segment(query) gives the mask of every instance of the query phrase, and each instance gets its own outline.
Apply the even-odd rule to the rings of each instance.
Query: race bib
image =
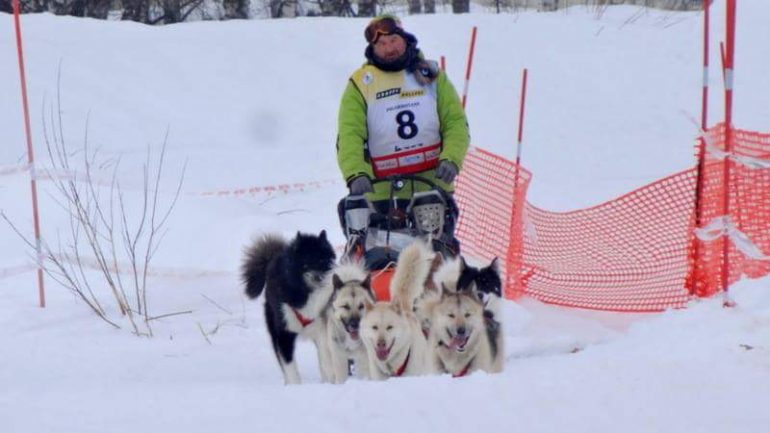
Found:
[[[434,168],[437,164],[441,149],[440,126],[437,110],[436,83],[426,86],[420,85],[411,73],[404,72],[386,73],[373,68],[367,68],[361,80],[364,96],[367,101],[368,146],[375,176],[380,177],[402,174],[411,174]]]

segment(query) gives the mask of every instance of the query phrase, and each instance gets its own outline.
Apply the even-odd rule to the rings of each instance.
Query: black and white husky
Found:
[[[253,300],[265,290],[265,320],[276,356],[283,373],[286,385],[300,383],[301,379],[294,357],[297,336],[311,339],[317,347],[322,380],[328,381],[332,379],[326,336],[325,310],[332,294],[332,286],[328,280],[328,273],[333,267],[336,256],[333,248],[327,239],[325,230],[317,236],[298,233],[290,242],[277,235],[264,235],[245,251],[245,258],[242,267],[242,278],[246,286],[245,293]]]

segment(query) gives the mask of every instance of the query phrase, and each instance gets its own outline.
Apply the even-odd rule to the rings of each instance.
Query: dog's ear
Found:
[[[457,288],[455,291],[458,293],[463,293],[467,295],[475,294],[478,286],[476,283],[476,280],[470,278],[466,278],[464,282],[462,277],[457,283]]]
[[[373,290],[371,285],[372,275],[371,273],[367,273],[367,275],[363,282],[361,284],[362,286],[366,291],[369,297],[371,298],[372,302],[376,301],[376,296]]]
[[[491,262],[488,268],[497,273],[498,271],[499,273],[498,266],[498,257],[496,256]]]
[[[332,277],[332,281],[334,290],[336,291],[340,289],[344,286],[344,283],[336,273],[334,273]]]
[[[319,235],[319,239],[323,241],[325,241],[327,240],[327,236],[326,231],[324,228],[320,233]]]
[[[371,311],[374,307],[374,304],[368,300],[365,300],[364,303],[365,310],[367,313]]]
[[[478,289],[476,282],[473,282],[467,286],[463,293],[467,295],[474,300],[479,302],[482,305],[484,305],[485,299],[485,293]]]
[[[442,297],[452,292],[450,292],[450,291],[446,286],[444,282],[442,282],[441,285],[441,293],[440,293]]]
[[[404,308],[403,307],[401,302],[394,302],[391,304],[393,309],[399,316],[403,315]]]
[[[460,271],[461,273],[465,271],[468,267],[468,266],[464,258],[464,257],[461,256],[460,259]]]

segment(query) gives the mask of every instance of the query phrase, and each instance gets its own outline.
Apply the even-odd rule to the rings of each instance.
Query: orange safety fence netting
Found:
[[[729,159],[729,179],[727,183],[729,200],[729,217],[733,227],[725,229],[729,233],[712,240],[694,239],[693,252],[695,264],[690,283],[694,295],[709,297],[723,288],[722,264],[724,243],[727,242],[729,267],[727,275],[727,285],[731,284],[744,275],[751,278],[757,278],[770,274],[770,135],[733,129],[730,136],[732,150]],[[728,136],[723,123],[709,130],[706,135],[707,141],[716,151],[708,152],[701,198],[701,211],[700,226],[707,226],[724,215],[725,203],[725,159],[717,157],[725,150]],[[752,255],[747,243],[755,250]]]
[[[466,255],[489,259],[495,256],[504,259],[505,295],[513,299],[525,294],[550,303],[574,307],[618,311],[654,311],[682,307],[695,295],[708,296],[720,290],[723,236],[709,241],[694,237],[697,172],[693,169],[672,175],[595,207],[564,213],[548,212],[524,201],[531,174],[523,168],[517,175],[515,163],[475,147],[469,151],[455,193],[461,213],[457,234]],[[760,251],[770,255],[770,168],[752,167],[731,162],[730,191],[730,215],[743,235]],[[702,177],[701,226],[720,216],[723,202],[723,162],[710,158]],[[734,153],[762,160],[770,157],[770,135],[735,130]],[[770,274],[770,261],[760,258],[751,259],[730,244],[730,283],[743,274],[756,277]],[[717,148],[724,149],[725,127],[718,126],[709,131],[709,141]]]
[[[516,197],[515,203],[521,203],[526,196],[526,190],[532,175],[523,168],[517,173],[515,164],[504,158],[478,148],[471,148],[466,156],[461,173],[456,182],[455,196],[460,212],[460,219],[455,234],[460,241],[463,254],[469,256],[490,259],[497,256],[503,265],[504,284],[507,297],[514,297],[523,290],[521,278],[517,278],[517,270],[522,267],[521,232],[521,214],[513,212],[515,193]]]

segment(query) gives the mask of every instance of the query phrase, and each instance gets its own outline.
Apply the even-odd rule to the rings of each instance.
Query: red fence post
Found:
[[[525,110],[526,93],[527,87],[528,70],[525,67],[523,70],[520,103],[519,122],[517,140],[517,166],[520,162],[521,146],[523,135],[524,116]]]
[[[723,176],[724,194],[723,215],[728,218],[731,212],[730,205],[730,183],[731,161],[729,154],[733,151],[733,132],[732,117],[734,60],[736,19],[736,0],[727,0],[726,5],[726,47],[724,61],[725,110],[725,151],[728,155],[725,159]],[[723,242],[722,284],[724,293],[727,293],[729,286],[730,266],[729,249],[730,243],[729,239],[725,236]]]
[[[703,58],[702,91],[701,132],[705,134],[708,128],[709,58],[710,1],[705,1],[703,5],[704,11],[703,34]],[[694,230],[701,228],[703,223],[703,190],[705,171],[705,149],[706,145],[705,138],[701,137],[698,141],[696,178]],[[703,290],[697,286],[703,283],[701,279],[701,258],[700,243],[694,235],[691,247],[690,277],[686,283],[686,288],[692,296]]]
[[[45,294],[42,261],[41,242],[36,180],[36,173],[34,161],[34,155],[31,134],[29,111],[24,63],[20,19],[20,0],[13,0],[13,9],[19,68],[24,120],[24,124],[26,136],[29,170],[30,170],[33,217],[36,251],[39,298],[39,307],[45,308]]]
[[[463,93],[462,98],[462,105],[464,109],[466,105],[469,84],[472,68],[472,64],[474,55],[476,38],[477,32],[477,27],[473,26],[472,32],[469,52]]]
[[[709,50],[710,2],[704,1],[703,54],[702,98],[701,129],[704,134],[708,127],[708,101],[709,79]],[[701,228],[702,208],[702,204],[703,174],[705,167],[705,139],[701,138],[699,141],[697,178],[696,187],[696,227]]]
[[[523,235],[520,237],[515,237],[516,230],[523,229],[523,218],[524,200],[519,200],[519,188],[521,164],[521,156],[523,133],[525,107],[527,84],[528,71],[525,67],[522,76],[518,130],[517,139],[517,147],[515,171],[514,177],[513,192],[510,226],[510,242],[508,248],[506,264],[515,263],[519,266],[513,270],[514,285],[516,293],[523,293],[523,289],[520,279],[522,274],[521,269],[523,258]],[[513,239],[521,239],[522,245],[517,245],[513,244]],[[509,281],[511,278],[510,274],[507,273]]]

